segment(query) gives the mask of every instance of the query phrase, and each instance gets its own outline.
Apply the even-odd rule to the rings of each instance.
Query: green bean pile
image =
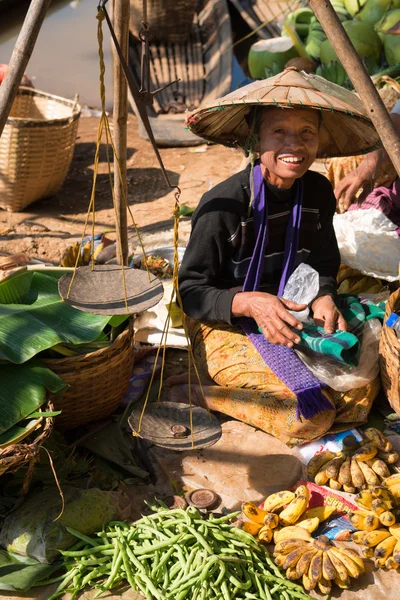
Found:
[[[120,522],[112,522],[93,539],[68,528],[80,541],[69,551],[62,551],[64,573],[52,582],[58,581],[59,585],[51,600],[67,592],[72,593],[72,599],[87,585],[98,589],[97,597],[104,591],[113,589],[123,582],[127,582],[133,590],[140,592],[149,600],[209,600],[213,599],[222,600],[311,600],[302,587],[286,579],[283,573],[275,566],[266,549],[258,545],[252,536],[232,526],[228,522],[240,513],[235,513],[219,518],[210,517],[205,521],[195,507],[190,507],[186,510],[180,509],[162,510],[142,518],[131,525]]]

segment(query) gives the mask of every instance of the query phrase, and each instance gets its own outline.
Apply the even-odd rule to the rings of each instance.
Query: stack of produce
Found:
[[[400,513],[398,507],[400,496],[398,492],[400,485],[400,475],[396,474],[388,478],[385,483],[388,487],[380,487],[364,490],[358,494],[355,501],[359,509],[350,515],[350,522],[358,531],[353,534],[353,540],[358,544],[362,545],[362,555],[367,558],[374,558],[375,568],[399,569],[400,563],[400,525],[398,521]],[[392,487],[398,497],[396,498],[391,491]]]
[[[400,45],[398,36],[387,33],[400,19],[400,0],[329,0],[358,54],[363,61],[367,70],[371,76],[385,73],[395,78],[400,75]],[[310,8],[302,7],[287,14],[286,24],[300,39],[309,58],[317,62],[317,74],[335,83],[352,89],[352,85],[323,28]],[[274,58],[256,50],[261,49],[269,50],[270,40],[258,42],[250,49],[249,60],[249,70],[252,77],[257,79],[271,76],[282,70],[288,59],[285,54],[289,46],[296,53],[290,38],[279,38],[280,42],[273,48]]]
[[[307,477],[318,485],[326,485],[335,490],[342,490],[349,493],[354,493],[358,490],[367,487],[379,486],[390,473],[387,465],[395,463],[400,456],[393,450],[392,445],[381,432],[374,428],[368,428],[364,433],[364,439],[359,443],[352,435],[344,438],[342,451],[336,453],[329,451],[324,451],[314,456],[307,465]]]
[[[284,575],[273,562],[265,548],[257,544],[253,537],[228,524],[238,513],[218,518],[202,519],[197,509],[190,507],[186,509],[163,510],[142,518],[131,525],[115,522],[92,538],[68,528],[80,541],[75,549],[61,552],[64,558],[62,575],[52,581],[58,581],[59,585],[52,599],[68,591],[72,593],[72,599],[87,585],[100,591],[114,590],[122,582],[128,582],[132,590],[140,592],[148,599],[190,600],[196,598],[211,600],[224,598],[274,600],[294,598],[301,600],[311,600],[299,585],[286,579]]]

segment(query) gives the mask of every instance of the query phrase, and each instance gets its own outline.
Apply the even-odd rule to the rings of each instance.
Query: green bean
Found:
[[[167,547],[172,544],[174,544],[180,540],[181,540],[181,534],[177,534],[174,538],[169,538],[168,540],[154,544],[147,548],[139,547],[134,548],[133,552],[137,556],[139,556],[143,554],[147,554],[149,550],[153,552],[156,550],[160,550]]]
[[[109,566],[107,565],[102,566],[104,567],[100,567],[89,572],[86,576],[82,578],[81,587],[81,589],[93,579],[95,579],[103,575],[109,570]]]
[[[122,558],[125,570],[126,578],[129,584],[133,590],[136,590],[137,588],[134,577],[128,557],[126,550],[126,547],[122,541],[117,540],[118,547],[121,553]]]
[[[98,541],[83,534],[71,527],[64,525],[65,528],[69,533],[77,538],[82,541],[92,546],[96,546],[98,545]]]
[[[104,585],[105,590],[106,589],[111,589],[118,572],[119,569],[123,560],[122,555],[117,546],[116,549],[115,561],[113,561],[113,564],[111,568],[111,572],[107,580]]]
[[[58,551],[64,556],[71,557],[76,557],[87,556],[91,554],[95,551],[96,552],[100,552],[104,550],[114,549],[112,544],[108,544],[106,545],[101,545],[87,549],[75,551],[62,550]]]
[[[162,596],[155,587],[153,583],[149,577],[143,573],[139,573],[137,577],[142,579],[142,581],[146,584],[148,589],[153,596],[158,600],[164,600]]]

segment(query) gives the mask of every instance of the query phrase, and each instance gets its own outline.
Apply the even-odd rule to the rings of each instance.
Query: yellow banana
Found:
[[[379,527],[379,519],[375,515],[362,512],[363,511],[356,511],[349,516],[350,523],[358,530],[373,531]]]
[[[328,552],[329,557],[333,566],[334,567],[336,572],[336,576],[340,579],[346,581],[348,578],[348,572],[345,566],[341,560],[337,558],[336,554],[333,551],[333,546]]]
[[[301,485],[296,489],[295,493],[295,497],[290,503],[280,514],[279,519],[281,523],[285,526],[292,525],[298,521],[301,516],[306,510],[308,505],[309,497],[309,490],[305,485]]]
[[[343,579],[338,577],[334,579],[334,583],[340,588],[343,589],[347,589],[350,585],[350,579],[347,574],[346,578]]]
[[[357,495],[355,499],[355,501],[358,507],[364,510],[368,511],[372,510],[372,502],[374,498],[371,490],[365,489],[366,490],[361,490]]]
[[[286,578],[291,581],[293,581],[299,579],[300,577],[297,572],[295,568],[290,568],[286,570]]]
[[[400,499],[400,482],[399,484],[395,484],[390,486],[390,491],[396,500],[399,501]]]
[[[276,565],[282,568],[284,563],[286,559],[286,555],[284,555],[278,554],[274,556],[274,561]]]
[[[317,583],[321,579],[322,575],[322,561],[323,553],[320,549],[312,558],[310,564],[308,572],[308,578],[313,582]]]
[[[338,491],[339,490],[343,487],[342,486],[338,481],[334,479],[330,479],[329,482],[329,486],[330,488]]]
[[[259,523],[257,524],[264,525],[264,520],[268,512],[264,510],[258,508],[257,505],[251,502],[244,502],[241,508],[243,513],[248,519],[254,523]]]
[[[365,568],[364,562],[362,558],[360,557],[358,553],[353,550],[348,548],[341,547],[337,549],[342,553],[342,554],[346,556],[358,565],[362,572],[364,572]]]
[[[288,554],[287,553],[285,561],[283,564],[283,569],[285,570],[289,568],[294,568],[297,564],[297,563],[304,552],[303,548],[299,547],[292,551]]]
[[[336,571],[332,562],[329,556],[328,552],[323,552],[322,570],[322,574],[325,579],[328,580],[333,580],[336,576]]]
[[[400,484],[400,473],[395,473],[384,480],[383,484],[388,487],[389,487],[389,490],[393,485],[397,485]]]
[[[269,512],[274,512],[287,505],[294,499],[295,495],[292,491],[282,491],[273,494],[266,498],[263,504],[264,511]]]
[[[375,498],[372,503],[372,507],[371,508],[374,514],[378,516],[389,509],[385,501],[379,498]]]
[[[390,511],[386,511],[381,514],[380,513],[379,519],[381,524],[386,527],[390,527],[396,523],[396,518],[394,514]]]
[[[395,524],[391,526],[390,525],[389,530],[390,534],[397,538],[399,541],[400,539],[400,524]]]
[[[359,566],[354,560],[344,553],[343,553],[341,548],[333,547],[330,551],[331,554],[335,555],[338,560],[342,562],[348,573],[350,577],[358,578],[362,572],[363,572],[364,568]]]
[[[370,532],[364,531],[357,531],[352,534],[352,539],[355,543],[363,545],[364,544],[365,536],[365,535]]]
[[[373,497],[381,499],[385,504],[388,510],[390,510],[396,507],[396,501],[392,493],[386,488],[381,486],[377,486],[371,490]]]
[[[376,546],[387,538],[392,536],[391,535],[388,530],[377,529],[373,531],[365,533],[363,540],[364,545],[369,546],[367,547],[372,547]],[[354,534],[353,537],[354,539]]]
[[[395,562],[399,567],[400,565],[400,542],[399,538],[396,538],[396,544],[393,550],[393,557]]]
[[[278,526],[279,522],[279,518],[277,514],[275,513],[270,513],[268,512],[264,518],[264,525],[268,526],[272,529],[274,529]]]
[[[380,478],[384,479],[390,476],[390,472],[386,464],[383,460],[378,458],[376,458],[372,459],[367,463],[372,469]]]
[[[260,530],[262,526],[260,524],[251,522],[252,521],[246,521],[242,523],[242,530],[251,535],[255,537],[256,537]]]
[[[385,463],[389,464],[393,464],[397,462],[399,458],[399,456],[397,452],[392,450],[393,451],[387,452],[378,452],[378,458],[382,459]]]
[[[389,454],[393,452],[393,448],[392,443],[388,440],[386,440],[386,445],[384,449],[384,452]]]
[[[302,577],[302,579],[303,587],[304,587],[306,591],[310,591],[314,589],[316,586],[316,582],[312,582],[307,575],[308,574],[304,574]]]
[[[341,456],[339,455],[334,457],[334,458],[324,465],[324,469],[330,479],[337,479],[339,471],[341,466],[344,462],[346,458],[345,456]]]
[[[366,462],[360,461],[358,459],[358,463],[366,482],[369,487],[379,485],[380,481],[380,479],[377,475],[372,469],[372,468],[367,465]]]
[[[268,527],[269,526],[265,526],[260,529],[257,539],[260,543],[268,544],[272,541],[273,537],[273,530]]]
[[[363,487],[365,483],[365,480],[362,472],[359,466],[358,461],[354,459],[354,456],[351,461],[351,473],[353,486],[359,489]]]
[[[374,556],[374,552],[373,548],[365,547],[361,547],[360,551],[362,556],[365,558],[373,558]]]
[[[387,443],[387,440],[383,434],[377,428],[370,427],[363,432],[363,434],[366,439],[380,450],[384,451]]]
[[[322,466],[335,457],[335,453],[328,450],[325,450],[313,456],[309,462],[306,469],[307,477],[310,480],[314,480],[317,473],[321,470]]]
[[[378,453],[378,449],[372,443],[368,443],[363,445],[354,453],[353,458],[361,462],[372,459]]]
[[[390,569],[397,569],[399,568],[399,564],[397,564],[395,560],[393,555],[392,555],[388,557],[385,562],[385,568]]]
[[[356,492],[357,491],[355,487],[346,485],[344,483],[343,487],[343,491],[351,494],[355,494]]]
[[[341,466],[339,470],[339,473],[337,478],[339,482],[340,483],[344,486],[345,485],[350,486],[352,485],[351,470],[350,472],[351,460],[348,456]]]
[[[327,580],[323,577],[318,581],[318,587],[321,593],[325,595],[330,595],[332,586],[331,581]]]
[[[304,549],[309,549],[309,543],[308,541],[290,538],[279,542],[275,545],[274,554],[287,554],[296,548],[301,547]]]
[[[375,547],[374,555],[376,559],[380,559],[385,562],[388,557],[392,554],[398,540],[393,536],[389,536]]]
[[[336,508],[331,506],[322,506],[320,507],[312,508],[307,510],[303,515],[304,519],[309,519],[318,518],[320,522],[322,522],[329,518],[336,510]]]
[[[296,570],[298,574],[300,577],[303,575],[308,573],[309,566],[312,558],[317,553],[317,549],[316,549],[312,547],[308,549],[304,551],[304,552],[300,558],[296,566]]]
[[[314,479],[314,481],[317,485],[321,486],[325,485],[328,481],[329,480],[329,476],[326,472],[324,468],[322,468],[316,475]]]
[[[296,539],[308,541],[312,539],[310,533],[306,530],[300,527],[294,526],[289,526],[282,529],[278,531],[275,530],[274,535],[274,541],[277,545],[277,543],[287,539]]]
[[[319,518],[315,517],[310,519],[305,519],[296,523],[296,526],[301,527],[305,529],[309,532],[311,533],[315,531],[318,527],[320,523]]]

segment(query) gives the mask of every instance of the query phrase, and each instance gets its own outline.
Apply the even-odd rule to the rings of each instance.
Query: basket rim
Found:
[[[61,358],[43,358],[42,362],[46,364],[51,369],[51,365],[66,366],[82,362],[86,362],[88,358],[98,358],[114,349],[117,344],[125,341],[125,338],[130,336],[133,338],[134,334],[132,317],[128,320],[128,325],[124,331],[119,334],[116,338],[109,346],[84,354]]]
[[[7,117],[6,125],[12,125],[16,127],[27,126],[42,127],[46,127],[54,125],[64,124],[70,123],[76,120],[80,117],[82,107],[78,101],[65,98],[33,88],[22,86],[21,85],[16,96],[34,96],[51,99],[62,105],[73,108],[71,116],[51,119],[40,119],[17,117]]]

